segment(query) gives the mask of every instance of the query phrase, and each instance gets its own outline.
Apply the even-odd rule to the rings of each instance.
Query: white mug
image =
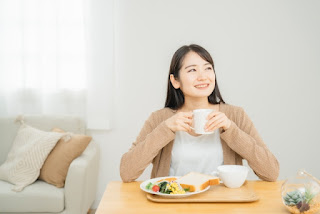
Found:
[[[237,188],[241,187],[246,180],[248,173],[249,169],[245,166],[239,165],[222,165],[217,168],[218,172],[217,174],[222,181],[225,186],[229,188]]]
[[[209,114],[215,110],[212,109],[195,109],[197,110],[193,110],[193,127],[191,127],[194,131],[195,133],[200,134],[209,134],[214,133],[214,131],[208,132],[207,132],[204,130],[205,126],[208,121],[207,119],[206,119]]]

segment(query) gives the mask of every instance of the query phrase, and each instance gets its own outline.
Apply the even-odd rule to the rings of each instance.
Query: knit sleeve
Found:
[[[267,147],[259,135],[257,131],[249,117],[242,108],[238,108],[240,109],[236,112],[237,115],[235,120],[231,122],[231,126],[226,131],[221,134],[221,138],[227,143],[229,147],[237,153],[243,158],[246,159],[249,165],[260,179],[268,181],[276,181],[279,174],[279,164],[276,158]]]
[[[163,147],[165,146],[174,139],[175,135],[165,124],[165,121],[157,122],[155,113],[153,113],[148,119],[145,123],[138,136],[136,140],[132,145],[129,151],[122,156],[120,166],[120,175],[124,183],[133,181],[139,177],[145,169],[152,161]]]

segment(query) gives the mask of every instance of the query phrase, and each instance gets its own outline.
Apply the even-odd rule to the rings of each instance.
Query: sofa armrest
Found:
[[[99,166],[99,159],[100,153],[98,145],[93,140],[88,146],[81,156],[75,159],[70,165],[66,179],[65,186],[65,213],[69,214],[86,214],[95,200],[96,194],[97,182]]]

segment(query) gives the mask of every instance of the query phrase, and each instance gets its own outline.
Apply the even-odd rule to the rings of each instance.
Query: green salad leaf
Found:
[[[150,182],[146,185],[146,189],[150,190],[151,189],[152,189],[153,184]]]
[[[166,187],[168,183],[167,181],[162,181],[164,182],[161,182],[158,184],[160,188],[160,192],[163,193],[168,193],[166,191]]]

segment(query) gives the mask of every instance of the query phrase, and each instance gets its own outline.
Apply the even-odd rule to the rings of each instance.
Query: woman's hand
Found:
[[[191,130],[190,126],[192,125],[192,121],[193,113],[191,112],[179,112],[174,115],[166,120],[165,123],[169,129],[173,131],[174,132],[178,131],[182,131],[191,132]]]
[[[230,119],[223,113],[218,111],[213,111],[215,112],[210,113],[207,118],[208,120],[207,125],[206,123],[205,130],[206,132],[210,132],[215,130],[219,128],[223,128],[224,132],[225,131],[230,127],[231,123]]]

